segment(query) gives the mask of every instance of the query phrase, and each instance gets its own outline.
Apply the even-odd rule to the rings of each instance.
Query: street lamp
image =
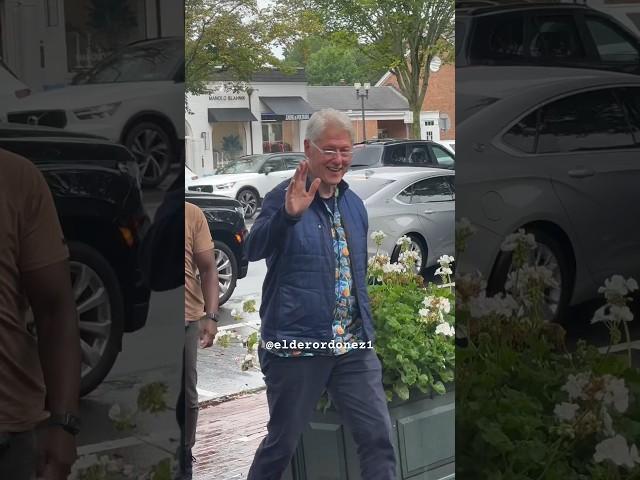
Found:
[[[364,104],[365,98],[368,98],[368,94],[370,87],[370,83],[366,83],[362,84],[358,82],[353,84],[356,91],[356,96],[361,99],[362,122],[363,138],[363,142],[367,141],[366,140],[366,135],[365,114],[365,108]]]

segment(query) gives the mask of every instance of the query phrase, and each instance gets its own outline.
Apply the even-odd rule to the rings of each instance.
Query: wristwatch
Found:
[[[73,435],[77,435],[80,431],[81,423],[80,419],[76,416],[70,413],[64,412],[66,413],[51,413],[48,424],[51,426],[58,426],[62,428],[67,432]]]
[[[212,320],[217,323],[218,321],[217,317],[215,316],[218,314],[214,313],[206,313],[205,316],[206,319]]]

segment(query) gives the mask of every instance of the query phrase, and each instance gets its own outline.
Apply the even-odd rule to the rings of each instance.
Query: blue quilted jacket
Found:
[[[289,216],[284,209],[285,196],[289,181],[280,184],[265,196],[261,211],[249,233],[245,247],[250,261],[266,259],[268,270],[264,281],[261,308],[261,334],[263,341],[295,340],[303,342],[328,341],[333,339],[332,326],[335,303],[335,258],[329,220],[323,201],[318,194],[306,212],[298,218]],[[375,340],[367,289],[367,242],[368,222],[367,213],[361,199],[342,181],[339,187],[338,205],[342,218],[350,251],[353,286],[357,298],[365,336],[364,341]]]

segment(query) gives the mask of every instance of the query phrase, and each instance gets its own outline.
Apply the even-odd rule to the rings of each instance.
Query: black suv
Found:
[[[245,223],[243,206],[237,201],[228,197],[204,193],[198,193],[185,191],[185,200],[199,207],[205,214],[214,242],[220,287],[220,305],[226,302],[231,296],[236,286],[237,280],[246,277],[248,269],[248,258],[244,250],[244,245],[247,233]]]
[[[456,5],[456,68],[471,65],[540,65],[603,69],[640,74],[640,40],[624,26],[608,15],[584,5],[527,3],[506,5],[482,6],[488,2],[467,2]]]
[[[85,395],[97,387],[111,369],[121,348],[123,334],[141,329],[146,324],[150,293],[143,283],[137,260],[137,250],[150,222],[142,203],[138,165],[127,149],[114,143],[96,137],[40,127],[0,124],[0,147],[30,159],[42,172],[52,193],[69,250],[72,281],[80,324],[82,367],[81,393]]]
[[[353,148],[354,153],[351,168],[355,170],[366,168],[384,166],[416,166],[442,168],[453,170],[455,166],[455,155],[443,146],[431,141],[421,140],[401,140],[388,139],[384,140],[378,140],[355,144]]]

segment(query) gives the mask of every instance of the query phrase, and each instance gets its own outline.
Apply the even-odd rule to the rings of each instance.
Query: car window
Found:
[[[621,89],[620,94],[622,99],[629,114],[629,119],[631,123],[632,129],[636,137],[635,139],[637,144],[640,144],[640,87],[630,87],[628,88]]]
[[[403,144],[389,145],[385,149],[384,165],[408,165],[407,153],[406,144],[402,143]]]
[[[262,167],[260,171],[265,173],[269,168],[271,172],[281,171],[285,170],[283,159],[280,155],[275,157],[272,157],[266,160]]]
[[[353,148],[352,166],[372,166],[380,163],[383,151],[383,145],[355,145]]]
[[[522,59],[526,56],[524,45],[524,17],[518,13],[505,15],[492,15],[478,18],[474,32],[473,37],[470,42],[470,57],[477,60]]]
[[[293,170],[297,168],[300,163],[304,158],[304,156],[298,155],[288,155],[282,157],[284,161],[285,166],[285,170]]]
[[[574,17],[570,15],[539,15],[532,18],[532,34],[529,41],[528,40],[530,57],[539,58],[578,59],[586,57],[580,38]]]
[[[428,147],[425,145],[416,144],[418,145],[409,145],[408,153],[409,151],[408,159],[408,163],[412,165],[419,165],[432,164],[432,162],[428,151]]]
[[[540,117],[539,134],[537,150],[540,153],[565,152],[618,148],[633,145],[633,139],[623,111],[611,89],[605,89],[574,95],[554,102],[544,107]]]
[[[431,150],[436,161],[439,166],[445,168],[453,169],[455,162],[454,157],[447,150],[443,148],[438,146],[432,145]]]
[[[439,176],[425,179],[415,183],[408,187],[399,194],[397,198],[404,203],[413,204],[418,204],[442,201],[452,201],[452,193],[447,176]]]
[[[605,62],[637,63],[640,59],[640,55],[636,46],[633,45],[625,34],[609,22],[603,19],[595,17],[587,17],[586,23],[595,43],[600,59]]]
[[[184,53],[180,42],[168,40],[129,46],[104,60],[81,78],[78,82],[91,84],[104,83],[152,81],[170,80]]]
[[[524,153],[535,153],[535,146],[537,131],[537,122],[538,110],[526,116],[516,123],[502,138],[506,144]]]

